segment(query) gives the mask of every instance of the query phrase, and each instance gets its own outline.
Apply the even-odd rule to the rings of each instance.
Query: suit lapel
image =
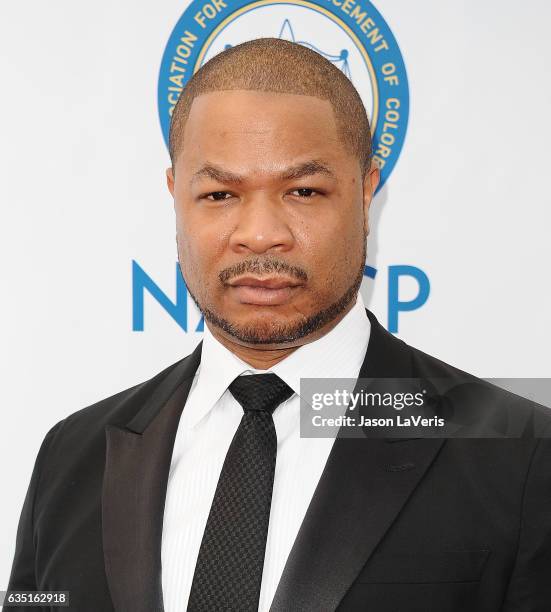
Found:
[[[104,555],[106,574],[114,606],[116,612],[162,612],[161,550],[163,517],[169,471],[175,437],[180,416],[201,358],[202,341],[191,354],[179,363],[158,385],[150,398],[127,424],[106,426],[106,456],[102,495],[102,522]]]
[[[294,609],[303,612],[334,611],[420,481],[443,444],[444,439],[402,439],[356,438],[337,437],[286,564],[269,612],[287,612]],[[410,348],[388,333],[377,321],[373,314],[366,310],[371,323],[371,333],[365,359],[358,378],[413,378]],[[361,388],[358,380],[355,391]]]

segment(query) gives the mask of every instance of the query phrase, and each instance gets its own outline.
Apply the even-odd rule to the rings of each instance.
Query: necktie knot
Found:
[[[243,408],[245,412],[252,410],[257,411],[264,411],[272,414],[276,407],[295,393],[280,377],[273,373],[255,374],[239,376],[228,387],[231,393]]]

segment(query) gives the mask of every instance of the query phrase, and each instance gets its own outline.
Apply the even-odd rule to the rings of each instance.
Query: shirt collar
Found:
[[[275,373],[300,396],[300,378],[357,378],[360,369],[365,357],[370,334],[370,325],[360,291],[357,300],[349,312],[327,333],[317,340],[303,345],[277,364],[266,370],[258,370],[242,360],[228,349],[213,336],[209,328],[205,324],[200,366],[197,370],[192,402],[187,404],[182,416],[187,427],[194,427],[214,406],[234,379],[242,374]]]

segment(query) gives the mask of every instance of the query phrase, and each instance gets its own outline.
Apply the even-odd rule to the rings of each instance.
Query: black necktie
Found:
[[[258,606],[271,503],[277,448],[277,439],[272,414],[276,407],[293,394],[293,390],[274,373],[239,376],[231,384],[228,389],[244,409],[244,414],[226,455],[203,536],[195,569],[187,612],[257,612]]]

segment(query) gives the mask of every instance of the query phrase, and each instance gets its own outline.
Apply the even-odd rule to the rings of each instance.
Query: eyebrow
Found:
[[[289,180],[296,179],[317,174],[323,174],[335,179],[334,174],[327,163],[321,160],[310,160],[288,168],[281,173],[280,176],[283,180]]]
[[[328,164],[322,160],[310,160],[287,168],[280,173],[278,177],[282,180],[293,180],[317,174],[323,174],[335,179],[335,175]],[[208,162],[192,175],[192,182],[202,177],[206,177],[225,184],[241,184],[246,180],[243,176],[224,169],[212,163]]]

